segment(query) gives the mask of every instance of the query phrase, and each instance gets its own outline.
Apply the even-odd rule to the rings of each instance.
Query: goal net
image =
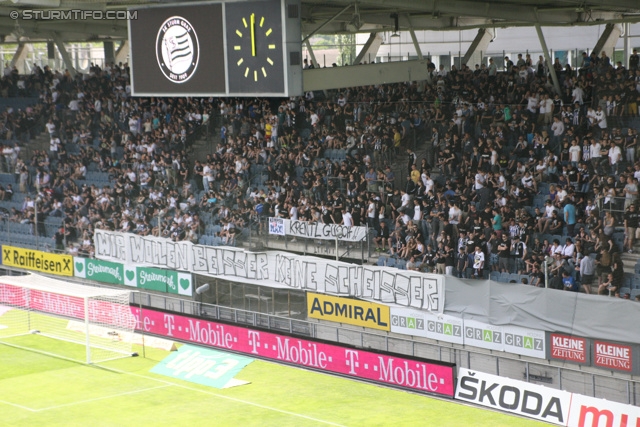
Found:
[[[113,289],[92,287],[49,278],[34,274],[22,276],[0,276],[0,342],[20,348],[24,348],[85,363],[95,363],[132,355],[132,336],[136,322],[129,305],[131,291],[124,289]]]

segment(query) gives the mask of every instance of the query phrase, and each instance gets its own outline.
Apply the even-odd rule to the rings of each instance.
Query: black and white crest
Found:
[[[159,30],[156,41],[156,56],[158,64],[166,78],[175,83],[182,83],[187,81],[194,75],[198,65],[199,55],[199,44],[197,35],[192,25],[185,18],[178,16],[173,16],[164,21]]]

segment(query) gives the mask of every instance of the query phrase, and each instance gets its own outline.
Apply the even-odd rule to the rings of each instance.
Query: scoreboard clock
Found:
[[[133,96],[290,96],[302,94],[302,78],[300,20],[300,0],[259,0],[253,1],[184,4],[137,9],[137,20],[129,20],[130,63]]]

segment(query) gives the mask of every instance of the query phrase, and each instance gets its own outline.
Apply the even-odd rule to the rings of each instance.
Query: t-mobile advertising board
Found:
[[[562,426],[571,427],[631,427],[640,425],[640,407],[613,402],[512,379],[460,368],[458,374],[458,381],[455,398],[461,400]]]
[[[382,354],[286,336],[151,310],[135,308],[125,306],[129,314],[135,317],[136,329],[169,338],[224,349],[328,372],[346,375],[383,384],[449,397],[453,397],[455,382],[455,364],[426,362],[387,354]],[[58,295],[51,299],[51,293],[39,292],[31,301],[32,309],[73,318],[81,318],[84,311],[84,302],[82,298]],[[108,324],[119,324],[120,319],[129,319],[127,315],[112,311],[113,304],[106,303],[103,307],[99,304],[90,307],[92,320]],[[28,304],[17,286],[0,284],[0,302],[23,307]]]
[[[450,397],[453,397],[455,381],[455,365],[435,363],[344,347],[214,322],[146,309],[142,310],[131,308],[138,321],[138,329],[172,339],[231,350],[254,356],[293,364],[328,372],[346,375],[383,384]]]

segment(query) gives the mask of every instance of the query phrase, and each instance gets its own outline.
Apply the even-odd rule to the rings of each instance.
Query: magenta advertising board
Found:
[[[302,366],[331,373],[335,373],[384,384],[453,398],[455,382],[455,365],[441,364],[350,348],[214,322],[168,313],[144,309],[141,318],[139,309],[131,307],[138,321],[138,329],[150,333],[177,340],[226,349],[258,357]]]
[[[136,319],[136,329],[176,340],[225,349],[267,359],[301,366],[331,373],[335,373],[392,386],[449,397],[453,397],[455,385],[455,365],[436,363],[362,350],[288,336],[147,309],[141,310],[134,307],[128,307]],[[31,299],[31,309],[72,318],[83,318],[84,303],[82,298],[50,294],[36,290]],[[106,302],[96,302],[90,306],[91,320],[107,324],[114,322],[119,318],[118,307]],[[0,301],[16,306],[26,306],[27,302],[18,287],[0,283]]]

